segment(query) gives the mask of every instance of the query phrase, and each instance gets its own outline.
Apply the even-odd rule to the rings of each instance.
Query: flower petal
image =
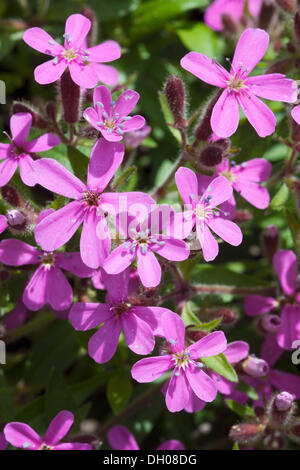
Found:
[[[196,227],[198,239],[202,248],[203,254],[205,261],[211,261],[215,259],[218,254],[219,250],[219,247],[217,242],[206,224],[201,225],[200,223],[197,223]]]
[[[136,253],[127,248],[127,245],[123,243],[118,247],[112,251],[104,261],[102,267],[107,273],[112,275],[117,274],[123,272],[127,268],[128,268],[135,258],[136,257]]]
[[[72,425],[74,421],[74,415],[70,412],[66,410],[63,410],[56,415],[51,422],[47,430],[44,438],[44,442],[50,446],[55,445],[67,434]]]
[[[60,311],[65,310],[69,308],[72,302],[73,297],[73,293],[72,288],[65,276],[59,268],[53,266],[49,271],[47,285],[47,301],[54,310]]]
[[[207,205],[207,207],[214,208],[231,198],[233,191],[232,187],[228,179],[223,176],[218,176],[213,179],[209,185],[207,186],[206,190],[201,197],[200,202],[204,202],[207,197],[210,196],[210,201]]]
[[[34,72],[34,76],[37,83],[42,84],[49,84],[54,82],[58,80],[62,75],[67,67],[67,63],[62,59],[57,62],[52,59],[45,62],[35,68]]]
[[[250,123],[254,128],[260,137],[265,137],[273,133],[275,129],[276,125],[276,118],[270,108],[254,95],[249,95],[242,92],[238,94],[237,98],[243,110],[246,117]]]
[[[242,178],[234,182],[234,189],[246,200],[255,207],[262,210],[268,208],[270,201],[270,196],[267,188],[263,187],[256,183]]]
[[[213,131],[218,137],[225,138],[229,137],[235,133],[238,127],[239,121],[239,109],[237,97],[235,93],[225,88],[215,105],[212,112],[211,121],[211,126]]]
[[[121,425],[116,425],[110,429],[107,435],[108,440],[109,444],[112,449],[119,450],[139,450],[139,447],[133,435],[129,432],[127,428]]]
[[[46,151],[60,144],[60,139],[54,134],[50,133],[46,133],[35,139],[26,143],[24,147],[28,152],[37,152]]]
[[[234,166],[234,174],[236,178],[250,181],[254,182],[258,182],[267,181],[269,178],[271,173],[272,167],[271,163],[266,160],[267,159],[261,158],[253,158],[253,159],[243,163],[245,164],[238,165],[237,170]]]
[[[208,220],[208,226],[221,238],[228,243],[234,246],[237,246],[241,244],[243,237],[241,230],[238,225],[231,221],[220,217],[214,217]]]
[[[108,62],[113,61],[120,58],[121,54],[121,49],[119,44],[115,41],[111,40],[108,40],[98,45],[87,49],[89,53],[89,60],[93,62]]]
[[[109,232],[106,233],[106,237],[99,238],[96,233],[96,228],[99,222],[106,223],[104,217],[101,215],[97,215],[96,211],[94,210],[85,213],[81,235],[80,240],[80,251],[83,262],[89,267],[95,269],[102,265],[103,262],[109,254],[111,245],[111,241],[109,236]]]
[[[5,239],[0,242],[0,261],[5,264],[9,266],[21,266],[27,264],[35,264],[39,263],[39,258],[38,258],[41,253],[38,249],[20,240],[16,239]]]
[[[124,156],[124,148],[123,144],[117,143],[110,143],[102,138],[97,140],[92,149],[88,170],[88,176],[87,181],[89,189],[96,189],[102,192],[117,171],[121,164]]]
[[[73,304],[69,314],[69,319],[72,325],[76,330],[83,331],[89,330],[97,327],[114,316],[114,313],[107,304],[78,302],[78,303]]]
[[[247,295],[244,301],[244,308],[247,315],[252,316],[260,315],[269,312],[275,308],[277,304],[277,302],[274,298],[261,296],[259,295]]]
[[[295,293],[297,285],[297,258],[294,252],[290,250],[280,250],[274,255],[273,262],[274,268],[276,272],[283,290],[288,296]]]
[[[68,36],[73,48],[78,48],[83,45],[85,39],[91,27],[91,22],[86,16],[79,14],[72,14],[67,18],[65,26],[65,32]],[[65,46],[68,42],[65,38]]]
[[[36,311],[38,310],[47,303],[47,286],[49,282],[49,270],[45,269],[44,265],[40,265],[36,270],[26,286],[23,295],[23,301],[25,305],[29,310]]]
[[[8,158],[6,159],[0,163],[0,187],[5,186],[10,180],[14,174],[18,166],[18,165],[17,161],[13,159]]]
[[[138,248],[137,255],[137,270],[141,280],[142,284],[146,287],[154,287],[158,286],[161,280],[161,269],[160,265],[153,252],[149,249],[145,254]]]
[[[134,315],[135,314],[130,311],[121,316],[121,320],[122,326],[127,344],[130,349],[137,354],[142,355],[146,355],[150,353],[154,348],[155,344],[153,333],[149,325],[142,319],[138,316]]]
[[[159,243],[165,243],[160,245],[155,243],[151,249],[161,256],[169,260],[174,261],[182,261],[188,258],[190,253],[189,247],[184,241],[170,238],[170,239],[163,238],[163,240]]]
[[[300,105],[295,106],[292,110],[291,113],[292,118],[295,120],[297,124],[300,124]]]
[[[12,115],[10,119],[10,127],[13,139],[16,145],[20,145],[20,146],[24,145],[27,139],[32,123],[32,115],[29,113],[23,112],[25,113],[17,113]]]
[[[8,223],[7,225],[7,220],[5,216],[1,214],[0,217],[0,234],[4,232],[7,227]],[[0,251],[1,249],[1,243],[0,245]],[[1,250],[0,252],[1,253]],[[0,255],[1,257],[1,254]]]
[[[166,406],[170,412],[178,412],[184,409],[189,399],[188,385],[185,373],[182,369],[175,369],[172,376],[167,389],[166,396]]]
[[[185,348],[185,326],[183,321],[179,315],[170,311],[162,315],[161,321],[161,325],[163,332],[164,336],[168,342],[171,349],[173,353],[178,353],[182,352]]]
[[[298,340],[300,340],[300,306],[296,304],[294,305],[287,304],[283,308],[281,314],[281,323],[279,329],[277,333],[277,340],[278,344],[282,349],[291,350],[293,349],[293,343]]]
[[[55,56],[64,49],[64,48],[51,37],[47,32],[42,29],[37,27],[33,27],[26,30],[23,35],[23,40],[31,47],[36,50],[45,54]]]
[[[185,450],[185,448],[183,444],[180,441],[176,440],[169,440],[164,442],[155,449],[158,450]]]
[[[271,100],[276,101],[280,101],[290,103],[294,103],[297,99],[297,91],[298,89],[296,81],[286,78],[285,75],[276,73],[274,74],[268,74],[246,78],[248,79],[245,82],[246,85],[251,87],[251,91],[256,95],[262,98]]]
[[[228,344],[226,349],[224,352],[224,354],[229,362],[232,364],[234,364],[247,357],[249,352],[249,344],[243,341],[235,341]]]
[[[90,277],[96,272],[87,266],[82,260],[80,253],[76,252],[66,252],[64,253],[56,253],[56,266],[57,266],[74,274],[79,277],[83,278]]]
[[[22,157],[19,161],[20,176],[23,183],[29,186],[33,186],[36,184],[34,168],[33,167],[33,159],[28,155],[22,155]]]
[[[265,54],[268,48],[269,42],[269,36],[267,32],[261,29],[257,28],[247,28],[241,35],[237,44],[232,62],[232,72],[235,73],[242,68],[246,71],[248,75]]]
[[[161,376],[173,367],[173,361],[171,355],[165,355],[161,356],[156,356],[142,359],[134,364],[131,370],[132,377],[139,383],[146,383],[151,382],[155,380]]]
[[[118,342],[121,331],[121,323],[118,318],[114,317],[106,321],[102,327],[90,338],[88,345],[88,351],[90,356],[97,362],[101,364],[109,361],[114,355],[118,345]]]
[[[26,449],[30,449],[34,450],[40,447],[42,441],[40,437],[31,427],[26,424],[19,422],[11,422],[5,426],[4,431],[5,437],[8,442],[12,445],[16,447]]]
[[[180,167],[175,174],[175,181],[179,192],[182,199],[185,204],[191,204],[194,198],[198,198],[198,182],[196,174],[188,168],[184,167]]]
[[[203,357],[208,357],[217,355],[224,352],[227,347],[227,341],[225,336],[222,331],[216,331],[205,336],[201,339],[187,348],[186,350],[190,352],[193,359],[197,359]]]
[[[118,72],[115,67],[103,64],[91,63],[90,67],[91,67],[96,74],[98,78],[99,81],[107,85],[112,86],[112,87],[117,85],[119,80],[119,76]]]
[[[190,52],[183,57],[180,62],[181,67],[188,71],[203,81],[211,85],[224,88],[226,85],[226,81],[230,79],[228,72],[212,60],[205,55],[197,52]]]
[[[83,88],[93,88],[97,85],[98,81],[98,77],[93,67],[88,64],[84,63],[78,63],[74,61],[69,63],[69,68],[71,77],[74,82],[79,86]]]
[[[143,128],[146,122],[144,117],[143,117],[139,115],[135,115],[130,119],[122,123],[122,130],[124,133],[134,131]]]
[[[186,377],[189,383],[197,397],[206,402],[211,402],[216,398],[217,392],[217,388],[213,380],[197,366],[192,367],[187,367],[185,373],[186,373]]]
[[[140,96],[136,91],[128,89],[129,90],[124,91],[118,98],[115,105],[114,111],[119,114],[120,118],[127,116],[134,108],[139,100]]]

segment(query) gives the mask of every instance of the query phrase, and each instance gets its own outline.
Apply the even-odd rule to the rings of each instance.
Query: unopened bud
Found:
[[[292,407],[294,400],[293,396],[288,392],[283,391],[278,394],[275,399],[275,406],[278,411],[285,411],[289,410]]]
[[[238,24],[234,21],[230,15],[226,14],[222,15],[222,21],[224,29],[224,31],[229,33],[230,34],[238,33],[239,29],[239,28]]]
[[[15,228],[18,226],[23,226],[26,219],[24,215],[18,210],[12,209],[6,213],[7,220],[9,225]]]
[[[277,428],[281,429],[289,425],[291,420],[293,416],[294,408],[293,404],[294,402],[293,396],[290,393],[283,391],[272,397],[272,398],[267,406],[267,410],[269,418],[269,422],[272,427],[276,429]]]
[[[264,333],[273,333],[277,332],[281,324],[281,321],[279,316],[271,314],[267,314],[262,317],[259,322],[259,325]]]
[[[93,10],[89,7],[82,9],[81,14],[83,15],[91,21],[91,27],[88,34],[87,35],[86,39],[87,45],[88,48],[94,46],[96,43],[98,32],[98,22],[95,14]]]
[[[253,216],[248,210],[237,210],[235,213],[234,218],[234,222],[239,223],[247,222],[251,220],[252,220]]]
[[[15,113],[30,113],[32,117],[32,126],[37,128],[40,129],[48,129],[49,125],[47,121],[42,117],[40,115],[32,106],[26,103],[27,104],[24,103],[14,102],[12,108],[13,115]]]
[[[254,441],[260,438],[261,435],[264,430],[264,426],[260,423],[243,423],[236,425],[232,426],[229,436],[233,441],[242,444],[246,444]]]
[[[267,258],[270,264],[272,265],[273,261],[273,257],[277,251],[278,249],[279,241],[279,237],[278,228],[274,225],[269,225],[264,229],[262,242],[264,251]]]
[[[4,200],[14,207],[23,207],[25,206],[25,202],[21,195],[16,191],[16,189],[11,186],[7,185],[6,185],[1,188],[1,194]]]
[[[254,356],[248,356],[248,358],[242,363],[242,367],[245,373],[253,377],[263,377],[267,375],[269,371],[269,367],[268,363],[264,360],[256,357]]]
[[[276,12],[274,5],[270,3],[271,4],[266,4],[264,1],[261,7],[258,22],[258,27],[261,29],[267,30],[270,26]]]
[[[221,163],[223,154],[223,150],[220,146],[211,144],[204,148],[201,152],[199,156],[199,160],[201,164],[207,167],[213,167]]]
[[[192,146],[197,147],[198,143],[202,141],[207,142],[210,138],[213,132],[210,123],[213,109],[220,96],[221,92],[218,92],[211,100],[208,104],[208,105],[202,118],[197,126],[194,131],[195,139],[194,145]]]
[[[55,103],[51,101],[46,103],[45,110],[47,115],[51,120],[52,122],[56,122],[57,111],[57,107]]]
[[[191,340],[196,342],[205,337],[208,333],[200,330],[196,331],[190,330],[188,327],[187,332],[188,336]]]
[[[170,75],[167,80],[164,91],[170,109],[173,115],[174,119],[174,124],[180,126],[185,127],[186,125],[185,118],[184,113],[185,115],[185,92],[183,83],[179,76],[175,75]]]
[[[285,12],[290,13],[294,13],[296,7],[295,2],[294,0],[276,0],[276,2]]]
[[[79,119],[80,101],[80,88],[72,79],[69,70],[66,70],[63,74],[60,80],[60,90],[63,109],[63,113],[64,119],[67,123],[72,124],[76,123]]]
[[[235,322],[237,318],[237,314],[233,309],[227,308],[222,308],[217,312],[217,316],[222,318],[222,323],[227,324],[231,324]]]

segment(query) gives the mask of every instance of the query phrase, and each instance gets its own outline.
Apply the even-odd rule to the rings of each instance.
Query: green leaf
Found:
[[[287,209],[283,211],[288,225],[290,229],[294,244],[295,248],[295,251],[298,257],[300,257],[300,224],[290,212]]]
[[[222,318],[220,317],[209,322],[201,323],[201,322],[196,324],[195,326],[190,328],[193,331],[201,330],[203,331],[210,332],[217,328],[217,327],[220,323],[222,320]]]
[[[172,124],[174,123],[174,119],[171,111],[167,102],[166,96],[160,90],[158,93],[160,105],[161,105],[161,109],[165,119],[165,121],[168,126],[168,128],[172,134],[179,143],[181,143],[181,136],[179,131],[171,126],[167,124]]]
[[[273,210],[278,211],[282,210],[287,201],[289,194],[289,190],[285,183],[284,182],[278,191],[272,199],[270,204],[270,208]]]
[[[89,160],[86,155],[85,155],[77,149],[73,147],[68,146],[67,150],[67,154],[74,173],[77,177],[83,181],[86,181],[87,176],[87,172],[89,161]]]
[[[251,407],[243,405],[230,399],[227,399],[226,402],[227,406],[239,416],[246,420],[248,420],[256,417],[254,410]]]
[[[220,354],[215,356],[200,358],[200,361],[204,363],[205,365],[219,374],[228,380],[232,382],[238,382],[238,377],[234,369],[227,359],[224,354]]]
[[[72,395],[68,393],[66,383],[61,372],[58,372],[54,366],[50,373],[49,379],[46,390],[45,395],[45,421],[50,422],[53,418],[59,411],[64,410],[75,411],[75,404]]]
[[[177,33],[183,44],[191,51],[201,52],[209,57],[214,58],[220,58],[221,55],[224,48],[224,42],[221,36],[216,33],[211,29],[202,23],[198,23],[191,25],[186,29],[179,29]]]
[[[134,166],[130,166],[127,170],[123,171],[121,171],[121,175],[114,179],[112,186],[114,190],[118,189],[119,188],[126,183],[127,183],[130,178],[133,174],[137,172],[137,168],[133,165]]]
[[[189,301],[184,304],[184,307],[182,313],[182,319],[184,322],[185,326],[194,325],[199,324],[199,319],[193,311],[193,303]]]
[[[129,375],[123,372],[119,371],[111,377],[108,383],[107,390],[106,389],[107,398],[112,410],[116,414],[123,410],[126,406],[130,399],[132,394],[132,383]]]
[[[237,387],[238,390],[244,392],[250,399],[254,400],[258,400],[258,395],[256,391],[253,387],[242,381],[242,382],[239,383]]]

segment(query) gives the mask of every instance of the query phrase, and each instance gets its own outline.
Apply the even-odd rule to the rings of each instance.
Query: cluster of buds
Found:
[[[229,435],[232,440],[240,445],[257,447],[272,450],[285,449],[286,437],[298,442],[300,435],[300,423],[299,418],[295,417],[296,408],[293,396],[285,390],[276,394],[270,399],[265,408],[260,407],[256,407],[254,411],[256,416],[251,422],[245,422],[232,426]]]

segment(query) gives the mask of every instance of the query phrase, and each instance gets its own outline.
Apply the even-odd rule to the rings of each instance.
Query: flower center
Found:
[[[222,172],[221,171],[221,175],[228,179],[228,181],[232,183],[234,182],[236,178],[234,174],[234,172],[233,174],[230,170],[226,170]]]
[[[89,190],[84,193],[84,199],[83,199],[88,206],[98,206],[99,204],[100,194]]]
[[[45,443],[42,443],[42,444],[39,449],[40,450],[53,450],[53,447],[50,446]]]
[[[165,243],[164,241],[160,241],[155,238],[155,237],[150,235],[150,231],[151,230],[147,229],[144,231],[138,231],[135,229],[131,229],[130,231],[132,240],[128,240],[125,244],[125,248],[126,248],[134,253],[138,245],[141,249],[142,253],[146,254],[148,250],[149,245],[153,243],[163,246]]]
[[[47,268],[49,268],[54,265],[55,261],[55,254],[50,252],[44,252],[43,254],[38,256],[38,258],[43,265]]]
[[[173,359],[175,362],[175,366],[179,368],[179,369],[182,368],[183,370],[187,367],[191,360],[191,356],[190,353],[184,350],[185,351],[183,351],[179,353],[174,353],[173,355]]]
[[[244,88],[244,81],[240,78],[236,76],[231,76],[229,81],[228,82],[228,87],[230,88],[234,91],[238,91]]]
[[[69,62],[70,62],[77,58],[78,54],[79,53],[72,48],[69,49],[65,49],[62,54],[63,57]]]
[[[114,311],[116,315],[120,316],[124,313],[130,310],[132,306],[129,302],[125,302],[127,303],[120,303],[113,306],[109,309]]]

